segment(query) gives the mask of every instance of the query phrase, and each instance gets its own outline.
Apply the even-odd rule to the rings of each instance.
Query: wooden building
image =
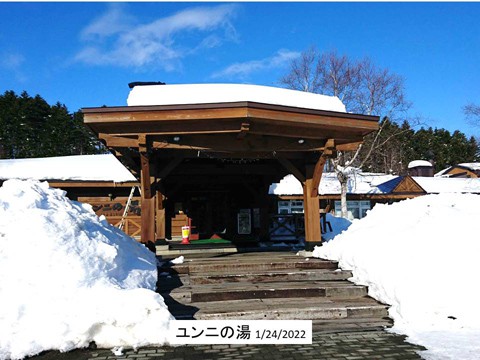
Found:
[[[480,178],[480,163],[461,163],[447,168],[434,175],[437,177],[439,176],[446,177],[453,177]]]
[[[70,199],[90,204],[98,215],[104,215],[111,224],[121,227],[129,236],[140,237],[140,228],[141,224],[139,182],[112,154],[101,154],[99,155],[86,155],[43,158],[13,159],[0,160],[0,186],[5,180],[14,179],[47,181],[51,187],[59,188],[66,191],[67,195]],[[125,211],[128,202],[129,210]]]
[[[268,237],[269,207],[268,189],[270,184],[278,181],[288,174],[293,174],[302,185],[305,214],[304,226],[307,250],[321,243],[320,218],[318,188],[326,159],[337,151],[355,149],[362,141],[364,136],[378,128],[378,117],[347,113],[342,103],[336,98],[290,90],[250,85],[205,84],[201,85],[158,85],[136,86],[131,91],[127,106],[83,108],[84,121],[106,145],[141,181],[141,239],[144,244],[171,237],[170,220],[181,212],[188,215],[202,238],[221,233],[223,237],[237,241],[257,241]]]
[[[415,176],[397,176],[384,174],[368,173],[360,172],[350,178],[348,183],[347,204],[350,219],[357,218],[363,218],[368,210],[378,203],[390,203],[429,194],[456,193],[461,194],[480,194],[480,178],[458,178]],[[278,183],[272,184],[269,190],[270,196],[277,201],[278,214],[303,214],[303,207],[301,185],[292,175],[288,175]],[[324,173],[318,191],[321,207],[340,217],[340,185],[334,173]]]

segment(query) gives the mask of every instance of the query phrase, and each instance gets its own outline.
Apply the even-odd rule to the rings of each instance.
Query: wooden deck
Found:
[[[184,264],[172,265],[165,264],[159,271],[158,291],[162,294],[173,315],[178,319],[310,319],[314,321],[314,330],[329,332],[374,329],[391,326],[392,322],[387,313],[388,307],[367,296],[367,288],[353,284],[347,280],[352,272],[339,270],[335,262],[312,258],[305,258],[290,252],[263,252],[261,253],[239,253],[231,254],[186,256]]]

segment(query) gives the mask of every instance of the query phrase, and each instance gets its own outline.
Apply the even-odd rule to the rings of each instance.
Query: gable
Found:
[[[392,193],[426,193],[426,191],[410,176],[404,176],[402,179],[392,191]]]

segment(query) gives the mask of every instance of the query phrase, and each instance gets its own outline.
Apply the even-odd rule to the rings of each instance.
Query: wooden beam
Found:
[[[142,198],[144,198],[148,199],[152,197],[151,181],[150,176],[150,161],[149,156],[145,153],[140,153],[141,167],[141,182]]]
[[[157,189],[156,198],[156,239],[159,240],[164,240],[166,236],[165,235],[165,210],[163,204],[163,194],[159,191]]]
[[[244,123],[242,123],[241,126],[239,134],[237,135],[237,139],[240,140],[242,140],[246,135],[249,132],[250,128],[250,124],[246,122]]]
[[[358,148],[362,143],[363,142],[352,142],[354,143],[341,144],[337,144],[335,148],[339,151],[356,151]]]
[[[313,175],[312,188],[312,192],[311,197],[318,197],[318,189],[321,179],[323,172],[324,166],[328,158],[328,157],[332,155],[335,148],[335,143],[334,139],[328,139],[325,145],[324,150],[322,154],[316,163],[314,168]]]
[[[318,195],[318,189],[321,179],[326,161],[327,161],[327,157],[322,155],[319,159],[315,165],[315,167],[312,182],[312,191],[311,196],[313,197],[317,197]]]
[[[172,159],[167,165],[163,167],[158,171],[157,176],[159,179],[163,179],[166,177],[183,161],[184,157],[182,156],[177,156]]]
[[[155,197],[149,198],[142,198],[141,203],[141,242],[145,244],[155,243],[155,217],[156,213],[155,204]]]
[[[132,151],[128,148],[109,148],[109,149],[118,160],[138,179],[140,170],[138,165],[135,161],[132,156]]]
[[[325,139],[310,140],[301,144],[295,138],[281,137],[269,137],[253,135],[243,139],[243,141],[237,141],[237,136],[234,134],[219,134],[213,135],[191,135],[181,136],[176,142],[170,137],[163,137],[157,136],[153,137],[152,147],[166,149],[170,148],[175,149],[193,149],[223,152],[279,152],[302,151],[312,151],[323,147],[325,143]]]
[[[110,181],[70,181],[52,180],[48,180],[49,186],[57,188],[130,188],[133,186],[137,186],[140,184],[137,182],[125,182],[121,183]]]
[[[287,137],[307,140],[334,138],[342,138],[346,136],[346,134],[348,139],[355,135],[360,140],[364,137],[361,131],[356,134],[353,132],[351,133],[341,129],[331,127],[323,124],[287,122],[277,122],[264,119],[252,119],[250,129],[251,134],[272,136]]]
[[[201,146],[183,145],[176,143],[172,143],[165,140],[159,141],[155,141],[155,139],[152,143],[152,149],[162,149],[183,150],[197,150],[208,151],[212,149],[209,147]]]
[[[367,133],[378,129],[378,122],[356,118],[352,118],[352,114],[342,113],[335,113],[335,115],[318,115],[313,113],[303,113],[291,111],[279,111],[267,109],[255,109],[249,108],[249,116],[254,119],[258,119],[287,124],[290,123],[294,123],[318,125],[323,125],[335,130],[358,132],[366,131]]]
[[[133,147],[138,147],[138,140],[134,138],[131,138],[119,136],[114,136],[107,134],[103,133],[99,133],[101,134],[98,134],[99,139],[104,141],[107,147],[126,147],[124,148]]]
[[[303,185],[304,216],[305,226],[305,239],[306,243],[305,250],[312,251],[315,245],[321,245],[320,213],[319,198],[311,196],[313,187],[313,166],[306,166],[306,179]]]
[[[289,160],[285,158],[279,157],[277,159],[280,164],[286,169],[293,174],[298,181],[303,184],[305,183],[306,178],[304,174]]]
[[[153,194],[151,183],[150,164],[150,160],[147,153],[140,153],[141,167],[141,242],[150,245],[155,243],[155,220],[156,210],[155,197]]]
[[[149,145],[152,145],[148,143],[149,138],[148,140],[146,133],[141,133],[139,134],[138,135],[138,146],[137,144],[140,153],[147,153],[149,149],[150,151],[151,146]]]

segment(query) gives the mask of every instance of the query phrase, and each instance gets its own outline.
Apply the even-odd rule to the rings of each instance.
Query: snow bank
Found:
[[[393,330],[408,335],[410,341],[424,345],[429,350],[423,356],[433,359],[477,359],[480,352],[480,293],[477,286],[480,245],[478,230],[480,195],[442,194],[425,196],[389,205],[377,204],[364,219],[353,221],[348,230],[323,246],[315,249],[313,256],[337,260],[342,268],[353,270],[353,282],[369,286],[369,294],[379,300],[391,305],[390,314],[395,323]]]
[[[127,101],[128,106],[171,105],[202,104],[240,102],[247,101],[268,104],[329,111],[346,112],[345,106],[338,97],[330,96],[280,88],[246,84],[176,84],[172,85],[155,85],[135,86],[130,92]]]
[[[47,182],[8,180],[0,190],[0,359],[18,359],[50,349],[65,351],[86,346],[93,340],[100,347],[127,346],[138,346],[164,343],[169,323],[172,318],[161,296],[155,292],[157,276],[155,255],[143,246],[95,215],[90,206],[68,200],[63,191],[49,188]]]

